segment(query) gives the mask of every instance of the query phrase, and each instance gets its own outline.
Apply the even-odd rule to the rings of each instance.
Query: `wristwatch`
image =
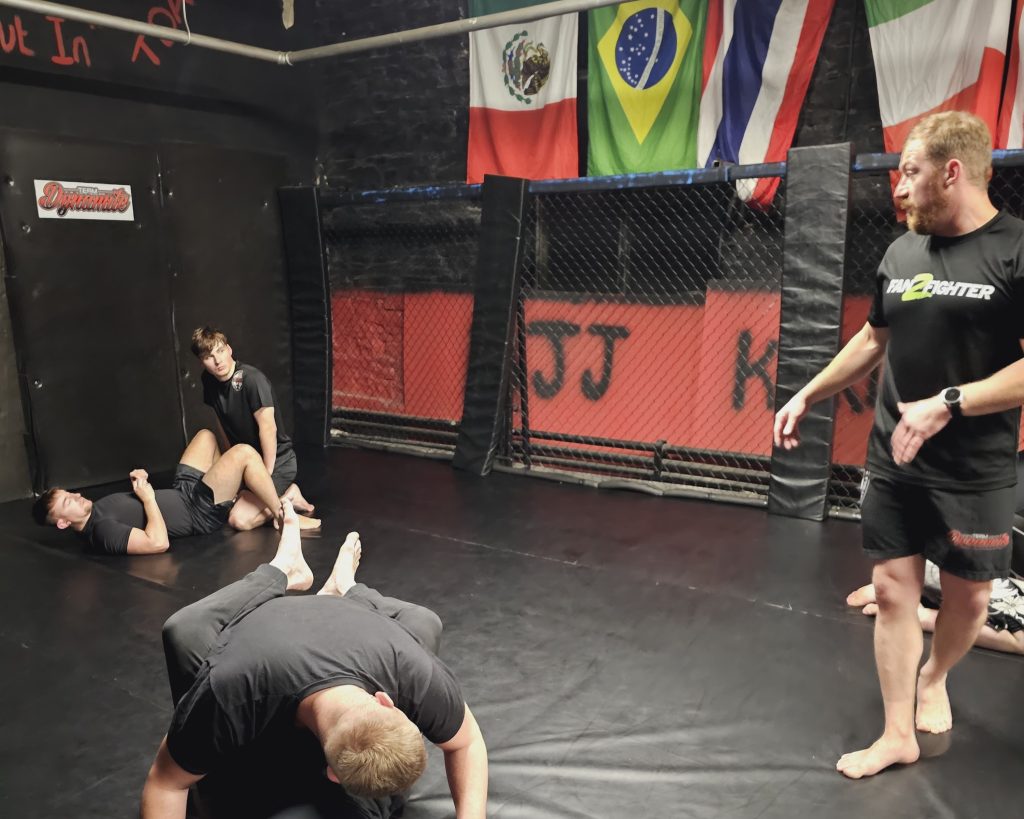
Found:
[[[955,386],[944,389],[941,394],[942,400],[953,417],[962,417],[962,409],[961,405],[962,397],[962,392],[960,388]]]

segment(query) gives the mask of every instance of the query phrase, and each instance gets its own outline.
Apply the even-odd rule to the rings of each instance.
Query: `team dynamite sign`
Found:
[[[134,221],[131,187],[126,185],[74,182],[38,179],[34,181],[38,214],[40,218],[55,219],[81,219],[115,221]]]

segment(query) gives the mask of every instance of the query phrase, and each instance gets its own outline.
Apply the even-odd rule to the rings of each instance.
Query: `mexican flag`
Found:
[[[481,182],[485,173],[533,179],[576,177],[579,171],[576,117],[578,14],[569,14],[522,24],[470,32],[470,104],[467,182]],[[476,17],[536,4],[519,0],[469,0],[469,16]]]
[[[998,115],[1012,0],[865,0],[870,37],[876,71],[885,147],[888,152],[900,152],[908,132],[925,115],[948,110],[968,111],[983,119],[995,136]]]
[[[697,131],[703,73],[703,48],[707,0],[640,0],[589,11],[588,114],[589,138],[588,173],[594,176],[696,167],[697,161]]]

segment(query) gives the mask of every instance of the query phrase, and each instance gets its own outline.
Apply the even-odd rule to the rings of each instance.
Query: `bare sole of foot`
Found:
[[[869,584],[857,589],[849,594],[846,599],[847,605],[854,607],[862,607],[870,603],[875,603],[875,595],[873,585]]]
[[[308,517],[303,515],[298,515],[298,524],[301,530],[312,530],[321,528],[322,523],[320,519]]]
[[[872,776],[893,765],[914,763],[919,759],[920,751],[915,738],[909,738],[902,741],[892,741],[880,739],[866,749],[845,754],[838,761],[836,769],[846,777],[856,779]]]
[[[342,596],[355,584],[355,576],[361,557],[361,544],[358,532],[350,532],[340,548],[334,567],[330,576],[319,594],[331,594]]]
[[[916,726],[917,730],[925,733],[938,734],[950,731],[952,727],[952,716],[950,703],[944,683],[934,684],[925,684],[923,680],[919,677],[917,693]]]

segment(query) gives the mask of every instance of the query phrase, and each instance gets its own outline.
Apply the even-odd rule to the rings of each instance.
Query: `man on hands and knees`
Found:
[[[869,446],[862,509],[864,549],[876,562],[872,578],[878,607],[875,629],[875,653],[885,712],[884,733],[869,748],[842,756],[836,768],[851,779],[872,775],[893,764],[916,762],[920,753],[914,729],[935,733],[951,730],[952,718],[946,687],[947,674],[973,644],[986,618],[992,579],[1006,577],[1010,563],[1019,408],[1024,402],[1024,222],[996,210],[987,195],[991,169],[991,136],[981,119],[959,111],[927,116],[909,133],[902,153],[894,201],[906,214],[910,231],[891,244],[877,272],[875,299],[865,325],[823,371],[793,397],[775,416],[774,443],[788,449],[799,445],[798,424],[813,405],[865,377],[886,358]],[[918,670],[924,644],[918,612],[926,557],[940,568],[942,603],[935,621],[930,657]]]
[[[130,473],[132,492],[114,493],[94,502],[77,493],[54,487],[43,493],[33,506],[33,516],[38,523],[76,531],[97,551],[110,554],[152,554],[167,551],[170,538],[207,534],[219,530],[228,520],[233,501],[242,486],[246,487],[280,515],[281,504],[271,478],[257,452],[247,445],[234,446],[221,456],[214,435],[210,430],[200,430],[183,452],[170,489],[153,490],[145,470],[137,469]]]
[[[354,580],[362,549],[357,533],[350,533],[340,550],[332,574],[317,595],[285,596],[285,591],[309,589],[314,579],[302,555],[297,516],[286,499],[280,544],[275,558],[239,581],[176,613],[164,625],[163,638],[175,711],[143,790],[142,818],[184,817],[188,788],[209,774],[212,778],[256,747],[271,751],[297,730],[311,733],[323,749],[324,775],[355,797],[379,797],[405,791],[417,780],[427,764],[422,734],[441,748],[458,819],[486,816],[487,758],[484,739],[451,671],[436,656],[442,628],[439,618],[427,609],[384,596]]]
[[[235,360],[226,336],[215,328],[206,326],[193,331],[191,349],[204,367],[202,378],[204,402],[216,411],[218,435],[223,449],[236,444],[248,444],[259,452],[280,496],[290,499],[295,509],[305,516],[315,509],[303,496],[294,480],[297,474],[297,459],[289,437],[280,426],[276,398],[270,381],[259,369]],[[248,530],[264,525],[272,516],[270,510],[251,492],[243,490],[231,512],[231,524],[235,529]],[[320,521],[309,517],[300,517],[300,526],[304,529],[318,528]]]

